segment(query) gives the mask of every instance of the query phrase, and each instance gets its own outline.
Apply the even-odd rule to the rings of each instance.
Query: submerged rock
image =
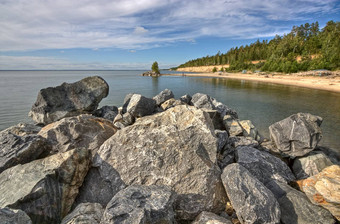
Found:
[[[204,211],[198,216],[197,217],[192,224],[232,224],[232,222],[231,221],[224,218],[215,214],[210,212],[206,212]]]
[[[78,205],[75,209],[62,220],[61,224],[78,224],[82,223],[87,224],[85,223],[94,224],[99,224],[102,217],[104,211],[103,207],[99,204],[95,203],[85,203]]]
[[[307,113],[297,113],[285,119],[273,124],[269,128],[270,136],[278,151],[280,153],[284,156],[293,158],[299,156],[303,156],[311,151],[315,148],[322,137],[322,132],[320,126],[322,122],[322,118],[317,116],[312,115]]]
[[[33,223],[60,223],[63,217],[67,215],[70,210],[72,205],[89,167],[90,157],[89,150],[71,150],[67,152],[54,155],[46,158],[10,168],[0,174],[0,209],[6,206],[17,209],[21,209],[29,215]]]
[[[64,83],[59,86],[46,88],[39,91],[37,99],[28,115],[36,122],[45,125],[67,117],[75,116],[86,113],[91,113],[96,110],[100,101],[108,95],[109,87],[105,80],[98,76],[91,77],[88,77],[74,83]]]
[[[153,96],[153,100],[155,100],[157,106],[159,106],[165,102],[166,101],[172,98],[174,98],[174,95],[172,91],[168,89],[166,89],[164,90],[154,97]]]
[[[13,209],[9,208],[5,207],[7,208],[0,208],[0,220],[1,224],[32,224],[32,222],[28,215],[24,212],[21,210]]]

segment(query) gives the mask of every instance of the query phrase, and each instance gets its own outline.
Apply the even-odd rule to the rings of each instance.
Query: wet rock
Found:
[[[312,152],[307,155],[308,156],[297,158],[295,158],[292,168],[295,175],[297,179],[305,179],[311,176],[315,175],[319,173],[325,168],[334,164],[331,161],[324,153],[320,152],[312,151]]]
[[[186,94],[186,95],[181,96],[179,100],[185,103],[186,104],[191,105],[191,101],[192,97],[190,95]]]
[[[22,210],[18,210],[9,208],[5,207],[7,208],[0,208],[0,220],[1,224],[32,224],[32,222],[28,215],[24,212]]]
[[[284,156],[293,158],[298,156],[302,156],[310,152],[315,148],[322,137],[322,132],[320,126],[322,122],[322,118],[317,116],[312,115],[307,113],[297,113],[285,119],[273,124],[269,128],[270,136],[278,151],[280,153]]]
[[[48,125],[41,129],[41,130],[38,134],[44,138],[48,139],[49,143],[52,147],[52,154],[60,152],[65,152],[71,149],[78,148],[82,147],[90,150],[93,156],[99,148],[101,144],[115,133],[117,129],[113,126],[112,122],[102,118],[98,118],[90,115],[80,115],[75,117],[65,118],[61,120]]]
[[[116,116],[117,116],[118,112],[118,108],[114,106],[104,106],[101,108],[96,110],[93,115],[97,117],[100,117],[108,120],[113,121]]]
[[[61,86],[45,88],[39,91],[37,99],[28,115],[36,122],[43,124],[48,124],[66,117],[75,116],[86,113],[91,113],[96,110],[100,101],[108,95],[109,87],[105,80],[98,76],[94,76],[85,78],[77,82],[69,84],[64,82]]]
[[[198,216],[197,217],[192,224],[232,224],[232,222],[231,221],[224,218],[215,214],[210,212],[206,212],[204,211]]]
[[[156,108],[156,102],[152,99],[147,98],[139,94],[134,94],[130,99],[129,103],[127,107],[127,112],[131,113],[136,118],[145,116],[153,114]]]
[[[101,222],[102,224],[117,223],[165,223],[175,223],[175,214],[173,208],[174,194],[169,187],[163,186],[130,186],[125,189],[117,193],[108,204],[104,212]]]
[[[247,146],[237,147],[236,154],[237,162],[244,167],[255,177],[265,185],[272,180],[280,181],[286,183],[295,180],[295,177],[290,169],[283,161],[276,157],[266,152],[257,150],[257,149]]]
[[[20,164],[24,164],[32,161],[36,159],[40,158],[49,153],[50,149],[46,139],[40,136],[36,135],[31,135],[19,136],[12,133],[7,130],[3,130],[5,131],[0,132],[0,173],[6,169],[14,166]]]
[[[280,223],[281,214],[279,205],[276,199],[270,190],[268,189],[258,180],[245,168],[237,163],[233,163],[224,168],[223,172],[221,177],[228,196],[236,212],[237,216],[241,223]]]
[[[333,165],[326,168],[319,173],[304,180],[298,181],[300,188],[307,196],[312,203],[323,207],[330,211],[334,217],[335,216],[340,222],[340,190],[339,192],[340,186],[340,165]]]
[[[9,132],[15,135],[19,136],[23,136],[27,135],[36,134],[40,131],[41,127],[38,126],[33,124],[25,123],[19,123],[19,124],[12,126],[0,132],[4,132],[8,133]]]
[[[171,187],[178,195],[176,201],[176,211],[181,219],[192,220],[202,211],[209,211],[218,212],[224,208],[225,199],[225,193],[220,178],[220,170],[216,165],[217,143],[212,122],[208,115],[203,111],[187,105],[181,105],[169,109],[164,112],[141,118],[137,120],[134,124],[119,131],[102,145],[95,160],[94,165],[98,167],[102,176],[116,172],[118,177],[127,185],[137,184],[148,185],[166,185]],[[111,181],[111,185],[116,185],[113,176],[106,179]],[[114,169],[110,172],[108,169]]]
[[[157,106],[159,106],[165,102],[166,101],[172,98],[174,98],[174,95],[172,91],[168,89],[164,89],[166,90],[161,91],[159,94],[154,97],[153,96],[153,100],[155,100]]]
[[[82,223],[99,224],[103,214],[104,210],[102,206],[100,204],[96,203],[84,203],[79,205],[76,208],[62,220],[61,224],[78,224]]]
[[[10,168],[0,174],[0,209],[6,206],[17,209],[21,209],[29,215],[33,223],[60,223],[63,217],[67,215],[70,210],[72,205],[89,167],[90,159],[90,155],[88,150],[80,149],[75,149],[67,152],[54,155],[46,158]]]

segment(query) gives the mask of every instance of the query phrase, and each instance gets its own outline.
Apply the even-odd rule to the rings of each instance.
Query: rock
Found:
[[[142,73],[141,77],[142,76],[147,76],[156,77],[160,76],[160,73],[159,73],[152,71],[149,71]]]
[[[243,136],[248,137],[250,137],[256,140],[257,141],[261,141],[261,136],[260,136],[258,131],[251,121],[249,120],[243,120],[239,122],[242,127],[243,131]]]
[[[89,167],[90,157],[89,151],[84,149],[75,149],[67,152],[54,155],[46,158],[10,168],[0,174],[0,209],[7,206],[16,209],[21,209],[29,215],[33,223],[60,223],[63,217],[67,215],[70,210],[72,205]]]
[[[315,175],[319,173],[325,168],[329,166],[334,165],[333,164],[330,160],[324,153],[320,152],[312,151],[307,156],[298,158],[295,158],[292,168],[295,175],[297,179],[305,179],[311,176]]]
[[[154,101],[155,99],[156,105],[160,106],[162,104],[166,101],[172,98],[174,98],[174,95],[172,91],[168,89],[166,89],[164,90],[154,97],[153,96]]]
[[[18,124],[10,127],[0,132],[4,132],[8,133],[9,132],[15,135],[19,136],[23,136],[27,135],[36,134],[40,131],[41,127],[38,126],[33,124],[25,123],[20,123]]]
[[[214,130],[215,134],[218,139],[218,148],[217,146],[218,153],[221,153],[223,151],[224,147],[228,141],[228,133],[226,131],[218,130]]]
[[[186,94],[186,95],[181,96],[179,100],[186,104],[191,105],[192,105],[191,102],[192,97],[190,95]]]
[[[174,100],[176,99],[172,98],[168,100],[161,104],[161,106],[160,106],[162,109],[164,111],[172,107],[179,105],[183,105],[186,103],[183,103],[183,102],[179,100]]]
[[[64,83],[60,86],[41,89],[38,94],[37,100],[32,107],[31,111],[29,112],[29,116],[36,122],[40,124],[48,124],[59,120],[66,117],[75,116],[86,113],[91,113],[96,110],[100,101],[108,95],[109,87],[105,80],[98,76],[94,76],[85,78],[77,82],[69,84],[68,83]]]
[[[171,187],[178,195],[176,201],[176,211],[181,219],[192,220],[202,211],[207,211],[218,212],[223,209],[226,197],[220,178],[220,170],[216,165],[217,143],[212,122],[208,115],[203,111],[187,105],[181,105],[169,109],[161,113],[156,114],[138,119],[134,124],[119,131],[102,145],[95,160],[94,165],[98,167],[103,178],[108,174],[118,172],[117,176],[127,185],[139,184],[146,185],[166,185]],[[107,177],[106,180],[111,181],[111,185],[116,185],[113,177]],[[108,169],[113,169],[113,171],[108,171]]]
[[[122,113],[126,113],[127,111],[127,107],[129,103],[131,98],[135,93],[130,93],[126,95],[124,99],[122,110]]]
[[[325,154],[331,161],[334,164],[340,165],[340,154],[337,150],[321,146],[317,146],[315,150],[313,151],[317,152],[321,152]]]
[[[233,118],[232,122],[231,122],[227,125],[226,126],[226,127],[228,131],[230,136],[243,136],[243,133],[244,131],[241,124],[240,124],[238,120],[234,120]],[[230,116],[231,115],[228,115],[224,117]],[[225,124],[227,123],[226,121]]]
[[[272,180],[276,180],[285,183],[287,183],[295,180],[295,177],[290,169],[283,161],[276,157],[266,152],[257,150],[257,149],[247,146],[237,147],[236,154],[237,162],[242,166],[247,169],[250,173],[265,185]]]
[[[114,126],[118,128],[119,129],[121,129],[133,124],[135,122],[135,118],[131,113],[127,112],[123,114],[118,114],[114,120],[113,122]]]
[[[77,224],[84,223],[99,224],[103,214],[104,210],[102,206],[100,204],[96,203],[84,203],[79,205],[76,208],[62,220],[61,224]]]
[[[257,141],[250,137],[237,136],[235,137],[229,137],[228,142],[227,144],[231,147],[236,148],[242,146],[247,146],[255,148],[259,146],[259,143]]]
[[[117,130],[111,122],[107,120],[102,118],[98,118],[90,115],[78,115],[80,116],[66,118],[48,125],[41,129],[41,130],[38,134],[43,137],[47,139],[52,147],[52,154],[59,152],[65,152],[71,149],[78,148],[82,147],[90,150],[93,156],[99,148],[102,143],[114,134]]]
[[[155,111],[156,105],[155,101],[152,99],[147,98],[139,94],[134,94],[130,99],[129,103],[127,107],[127,112],[131,113],[134,117],[139,118],[137,117],[142,117],[147,115],[151,115]]]
[[[40,158],[49,153],[50,149],[45,138],[35,135],[30,135],[20,136],[13,134],[7,130],[0,132],[0,173],[9,168],[19,164],[24,164],[32,161],[36,159]]]
[[[232,222],[222,217],[210,212],[206,212],[204,211],[198,216],[197,217],[192,224],[232,224]]]
[[[308,153],[314,149],[322,137],[322,132],[320,126],[322,122],[322,118],[317,116],[312,115],[307,113],[298,113],[291,116],[270,126],[269,128],[270,136],[278,150],[278,152],[287,157],[293,158],[298,156],[302,156]]]
[[[273,181],[269,184],[267,184],[268,187],[272,192],[276,198],[280,205],[281,215],[281,223],[286,224],[308,224],[312,223],[325,224],[331,224],[336,223],[332,216],[330,212],[323,208],[319,206],[312,204],[308,199],[305,194],[295,189],[284,183],[277,181]]]
[[[96,110],[93,115],[97,117],[101,117],[108,120],[113,121],[116,116],[117,116],[118,112],[118,108],[114,106],[104,106],[101,108]]]
[[[280,219],[281,215],[280,208],[278,203],[271,191],[269,190],[258,180],[244,167],[237,163],[233,163],[224,168],[223,172],[221,177],[228,196],[236,212],[237,216],[241,223],[280,223]]]
[[[101,222],[102,224],[117,223],[131,223],[135,224],[140,223],[175,223],[175,214],[173,208],[174,194],[169,187],[161,186],[129,186],[129,187],[117,193],[108,204],[104,212]]]
[[[218,111],[216,110],[212,110],[203,108],[200,110],[202,110],[208,114],[212,121],[214,126],[214,129],[223,130],[225,130],[225,128],[222,122],[222,120]]]
[[[18,210],[9,208],[5,207],[7,208],[0,208],[0,220],[1,224],[32,224],[32,222],[28,215],[24,212],[22,210]]]
[[[312,203],[323,207],[330,211],[335,218],[340,221],[340,165],[333,165],[326,168],[319,173],[304,180],[298,181],[300,188],[307,196]]]

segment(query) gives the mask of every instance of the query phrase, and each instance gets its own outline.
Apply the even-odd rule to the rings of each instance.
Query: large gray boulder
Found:
[[[176,201],[176,210],[181,219],[193,220],[201,211],[207,211],[220,212],[224,207],[226,196],[220,178],[220,169],[216,166],[217,160],[217,139],[214,133],[212,121],[206,113],[191,106],[183,105],[168,109],[164,112],[145,117],[139,119],[132,125],[120,130],[101,146],[95,159],[94,166],[99,167],[100,174],[115,187],[119,178],[127,185],[137,184],[148,185],[166,185],[171,187],[178,195]],[[109,176],[116,172],[117,176]]]
[[[133,94],[129,100],[129,102],[127,106],[127,112],[131,113],[136,118],[145,116],[153,114],[156,108],[156,104],[155,100],[148,98],[145,97],[139,94]]]
[[[8,133],[9,132],[15,135],[22,136],[34,134],[37,134],[41,129],[42,128],[38,126],[33,124],[25,123],[19,123],[19,124],[12,126],[0,132],[4,132]]]
[[[0,223],[3,224],[32,224],[32,222],[28,215],[24,212],[21,210],[13,209],[9,208],[5,207],[7,208],[0,208]]]
[[[206,212],[204,211],[198,216],[197,217],[192,224],[232,224],[232,222],[231,221],[224,218],[215,214],[210,212]]]
[[[32,135],[19,136],[12,133],[7,130],[0,132],[0,173],[6,169],[14,166],[20,164],[24,164],[30,162],[43,156],[49,154],[50,148],[48,144],[46,139],[40,136],[32,134]]]
[[[281,214],[279,205],[276,199],[270,190],[268,189],[255,177],[245,168],[239,164],[233,163],[224,168],[223,172],[221,177],[228,196],[236,212],[237,216],[241,223],[280,223]]]
[[[88,77],[74,83],[63,83],[62,85],[55,87],[48,87],[39,91],[37,99],[28,115],[36,122],[43,124],[48,124],[66,117],[74,116],[86,113],[91,113],[96,110],[100,101],[108,95],[109,87],[105,80],[98,76],[91,77]]]
[[[58,121],[50,124],[41,129],[41,131],[37,134],[47,139],[52,147],[52,154],[60,152],[65,152],[71,149],[83,147],[91,151],[92,155],[94,155],[101,145],[117,131],[117,128],[114,127],[113,123],[108,120],[102,118],[98,118],[90,115],[78,115],[80,116],[65,118]]]
[[[175,223],[175,214],[173,207],[175,193],[169,187],[163,186],[152,186],[131,186],[117,193],[108,204],[105,209],[101,222],[103,224],[119,223],[134,224],[153,223],[158,224]]]
[[[103,208],[100,204],[96,203],[83,203],[79,205],[75,208],[75,209],[62,220],[61,224],[87,224],[85,223],[94,224],[99,224],[103,214],[104,210]]]
[[[101,117],[108,120],[113,121],[117,115],[118,113],[118,108],[114,106],[104,106],[97,110],[92,114],[97,117]]]
[[[60,223],[63,217],[67,215],[70,210],[72,205],[89,167],[90,159],[89,151],[83,149],[79,150],[75,149],[67,152],[54,155],[46,158],[10,168],[0,174],[0,208],[9,207],[16,209],[21,209],[29,215],[33,223]]]
[[[166,90],[161,91],[159,94],[154,97],[153,98],[158,106],[159,106],[165,102],[166,101],[172,98],[174,98],[174,95],[172,91],[168,89],[164,89]]]
[[[284,156],[293,158],[299,156],[303,156],[311,151],[315,148],[322,137],[322,132],[320,126],[322,122],[322,118],[317,116],[312,115],[308,113],[297,113],[285,119],[280,121],[273,124],[269,127],[270,137],[277,149],[277,152],[281,153]]]
[[[287,165],[280,159],[266,152],[247,146],[237,147],[236,154],[237,162],[244,167],[254,176],[265,185],[272,180],[275,180],[287,183],[295,180],[295,176]]]

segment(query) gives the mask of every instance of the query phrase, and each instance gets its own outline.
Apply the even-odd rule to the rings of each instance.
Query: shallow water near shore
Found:
[[[247,81],[217,78],[171,76],[151,77],[143,77],[139,75],[144,71],[139,71],[0,71],[0,130],[21,122],[32,122],[27,115],[32,105],[35,101],[39,90],[47,87],[59,85],[64,82],[74,82],[88,76],[98,75],[104,78],[109,85],[110,89],[108,97],[102,100],[100,106],[109,105],[122,106],[125,95],[132,92],[141,94],[147,97],[152,97],[166,88],[171,89],[177,98],[185,94],[193,94],[199,92],[208,94],[232,108],[238,112],[240,119],[248,119],[252,121],[264,137],[269,137],[268,126],[297,112],[306,112],[323,117],[322,131],[324,136],[320,145],[328,146],[340,153],[340,93],[299,87],[251,81]]]

